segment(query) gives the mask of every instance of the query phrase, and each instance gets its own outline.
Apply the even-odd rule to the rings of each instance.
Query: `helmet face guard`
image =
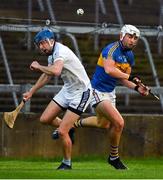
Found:
[[[135,33],[136,37],[140,38],[138,37],[140,37],[140,33],[139,29],[132,25],[124,25],[121,30],[121,33],[122,35],[120,40],[124,40],[123,39],[126,34],[129,34],[134,35]]]
[[[46,40],[54,39],[55,41],[55,35],[51,30],[45,29],[47,30],[43,30],[39,32],[38,32],[34,38],[34,44],[36,44],[38,46],[41,41]]]

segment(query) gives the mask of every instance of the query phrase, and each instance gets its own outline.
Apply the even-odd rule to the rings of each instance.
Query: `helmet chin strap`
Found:
[[[51,51],[48,55],[51,55],[55,45],[55,41],[54,40],[52,41],[49,39],[47,39],[47,41],[49,44]]]
[[[124,33],[121,33],[121,36],[120,41],[122,41],[125,35]]]
[[[55,42],[53,41],[55,40],[51,41],[50,39],[47,39],[47,41],[52,49],[53,47]]]

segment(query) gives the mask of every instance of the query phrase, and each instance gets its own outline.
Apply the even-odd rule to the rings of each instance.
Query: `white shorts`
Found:
[[[63,109],[68,109],[75,113],[79,115],[84,112],[90,103],[92,95],[92,89],[90,84],[86,89],[86,90],[83,91],[83,89],[79,89],[73,92],[69,93],[67,89],[64,86],[57,95],[53,97],[54,102],[55,102]]]
[[[110,101],[113,106],[117,105],[116,104],[116,99],[115,90],[113,90],[113,91],[109,93],[103,92],[101,92],[95,89],[93,89],[93,97],[92,95],[91,103],[90,103],[92,107],[94,107],[99,103],[104,100],[106,100]]]

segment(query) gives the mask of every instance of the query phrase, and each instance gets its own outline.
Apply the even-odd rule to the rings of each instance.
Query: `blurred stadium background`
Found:
[[[43,65],[47,62],[46,57],[41,57],[37,52],[33,44],[33,38],[34,34],[46,26],[50,28],[57,33],[58,40],[72,48],[82,61],[91,79],[92,74],[93,74],[100,51],[106,44],[119,39],[119,31],[123,24],[132,24],[138,27],[141,31],[142,35],[137,47],[134,49],[136,61],[136,65],[132,73],[140,76],[145,84],[151,87],[154,92],[160,96],[160,102],[151,96],[145,97],[141,97],[135,92],[120,86],[117,87],[117,106],[121,113],[126,114],[133,114],[141,119],[144,114],[151,118],[156,116],[162,118],[163,110],[163,69],[163,65],[162,61],[163,55],[162,38],[163,34],[162,30],[163,18],[163,0],[144,0],[140,1],[136,0],[82,0],[82,1],[68,0],[1,0],[0,7],[0,112],[11,111],[18,105],[22,97],[22,92],[30,88],[39,76],[39,73],[33,73],[29,70],[29,66],[33,59],[39,59]],[[27,115],[24,115],[24,119],[28,119],[29,112],[40,114],[53,96],[62,85],[61,79],[53,78],[49,84],[33,97],[31,101],[27,103],[23,111]],[[1,155],[15,155],[10,151],[20,152],[13,148],[16,138],[26,125],[18,126],[12,132],[7,129],[1,121]],[[129,130],[124,131],[131,137],[133,136],[141,140],[134,146],[141,145],[143,139],[147,144],[156,140],[145,139],[145,131],[142,127],[142,121],[144,129],[146,126],[143,118],[137,125],[136,133]],[[33,128],[30,132],[30,137],[37,140],[34,135],[38,127],[34,123]],[[79,8],[83,8],[85,12],[83,16],[78,16],[75,11]],[[18,144],[24,142],[25,131],[23,132],[21,140]],[[91,108],[87,109],[86,114],[92,114],[93,112]],[[159,146],[161,145],[158,135],[156,145]],[[5,145],[8,144],[8,150],[4,150]],[[50,26],[45,20],[50,19]],[[134,127],[132,123],[132,130],[134,131]],[[157,154],[161,155],[160,150]],[[43,126],[43,130],[47,129]],[[148,135],[153,137],[153,134]],[[44,153],[43,150],[40,154]]]

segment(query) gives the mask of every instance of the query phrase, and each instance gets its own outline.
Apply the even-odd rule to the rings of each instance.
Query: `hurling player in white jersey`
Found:
[[[88,105],[90,101],[92,92],[90,81],[84,68],[77,56],[66,46],[60,43],[55,41],[55,35],[50,29],[45,29],[36,34],[34,41],[37,46],[42,53],[48,56],[48,65],[46,66],[41,65],[37,60],[33,61],[31,65],[30,64],[30,69],[34,71],[39,71],[42,73],[40,77],[30,90],[24,93],[23,97],[25,101],[29,100],[35,92],[49,82],[50,78],[54,76],[61,76],[62,80],[63,80],[64,84],[62,88],[58,94],[54,96],[54,97],[49,104],[42,114],[40,118],[40,122],[50,125],[55,126],[59,126],[58,131],[59,137],[61,138],[63,147],[63,155],[64,157],[61,164],[57,169],[66,170],[72,168],[71,158],[72,144],[68,132],[73,126],[74,122],[78,120],[82,112],[84,112]],[[66,110],[61,122],[61,123],[57,124],[58,119],[57,121],[56,117],[64,110]]]

